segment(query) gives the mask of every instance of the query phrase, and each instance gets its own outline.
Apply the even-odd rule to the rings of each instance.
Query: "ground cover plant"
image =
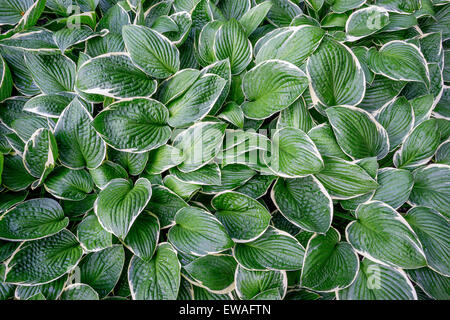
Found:
[[[450,0],[0,0],[0,299],[42,300],[125,299],[224,299],[349,300],[368,299],[450,299],[450,103]]]

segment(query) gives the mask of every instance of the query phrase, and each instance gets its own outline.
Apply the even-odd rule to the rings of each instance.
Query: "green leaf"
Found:
[[[287,279],[286,272],[282,271],[254,271],[248,270],[240,266],[238,266],[235,277],[236,287],[236,292],[240,299],[249,300],[257,299],[261,294],[270,290],[275,290],[281,299],[285,296],[287,288]]]
[[[397,168],[412,169],[425,164],[433,157],[440,142],[440,135],[437,129],[437,124],[435,119],[429,119],[418,125],[406,138],[400,149],[394,154],[394,164]]]
[[[89,169],[93,169],[99,167],[105,156],[106,152],[106,148],[105,144],[95,130],[89,125],[92,120],[91,116],[76,97],[64,110],[59,118],[54,131],[57,144],[60,156],[61,163],[68,167],[76,169],[84,168],[85,166]]]
[[[328,193],[319,181],[314,176],[308,176],[303,178],[289,179],[285,179],[279,178],[273,187],[271,193],[272,200],[282,215],[293,224],[305,230],[321,233],[326,233],[330,227],[333,215],[333,204],[331,198]]]
[[[170,244],[166,243],[161,243],[158,247],[156,253],[152,259],[147,262],[135,256],[132,259],[128,271],[128,276],[131,294],[134,300],[176,300],[180,286],[180,272],[181,266],[177,258],[177,254]]]
[[[26,143],[23,154],[23,161],[26,169],[31,175],[39,179],[38,184],[41,184],[56,165],[56,161],[58,157],[58,147],[55,138],[50,130],[43,128],[36,131]]]
[[[118,281],[124,266],[125,258],[125,253],[123,247],[120,245],[115,245],[113,246],[94,253],[90,253],[82,259],[79,265],[80,271],[80,281],[92,287],[102,298],[108,295],[114,288]]]
[[[0,25],[14,25],[18,23],[22,18],[23,14],[33,5],[33,0],[5,0],[0,3]]]
[[[23,110],[40,115],[45,117],[54,118],[58,118],[66,107],[70,104],[74,97],[71,93],[58,93],[56,94],[42,95],[38,95],[28,100],[23,107]]]
[[[225,80],[219,76],[214,74],[205,74],[199,78],[179,97],[166,104],[169,111],[169,118],[168,123],[173,127],[184,127],[197,121],[200,120],[209,113],[220,96],[226,84]]]
[[[192,207],[187,207],[179,210],[175,216],[175,225],[169,230],[168,237],[169,240],[177,250],[187,253],[200,256],[218,253],[231,248],[234,244],[223,226],[216,217],[205,211]]]
[[[147,27],[135,25],[125,25],[122,30],[123,39],[128,52],[129,52],[133,63],[143,70],[149,75],[159,79],[166,78],[177,72],[180,66],[179,51],[171,41],[159,33]]]
[[[386,129],[389,139],[390,151],[391,151],[401,144],[411,131],[413,129],[415,116],[411,105],[405,97],[400,97],[383,107],[376,117],[377,121]]]
[[[414,207],[409,210],[405,216],[405,219],[417,235],[422,245],[429,267],[445,276],[449,276],[450,274],[449,254],[450,242],[450,225],[447,219],[438,213],[431,209],[426,207]]]
[[[194,171],[188,172],[186,173],[181,171],[175,167],[170,169],[170,173],[176,177],[184,182],[199,185],[221,185],[221,171],[216,163],[210,163]]]
[[[214,293],[218,293],[222,294],[227,293],[234,289],[234,275],[237,267],[237,263],[233,257],[229,255],[207,255],[196,259],[182,268],[187,272],[189,276],[193,278],[195,284],[201,287],[205,288]]]
[[[417,300],[417,294],[412,284],[404,271],[372,262],[368,259],[363,259],[361,262],[358,274],[354,282],[348,287],[337,292],[337,298],[340,300]]]
[[[309,111],[305,101],[303,98],[299,98],[291,105],[287,108],[281,111],[277,123],[277,128],[280,129],[286,127],[291,127],[302,130],[306,133],[315,127],[315,123]]]
[[[347,21],[345,26],[347,35],[347,41],[355,41],[368,36],[376,32],[386,26],[389,22],[389,14],[387,10],[381,7],[377,6],[368,6],[370,7],[363,8],[353,12],[349,17]]]
[[[412,269],[421,267],[426,265],[426,259],[421,245],[416,235],[402,216],[390,206],[378,201],[371,201],[360,205],[357,209],[355,214],[357,219],[346,226],[346,237],[358,253],[374,261],[385,265],[407,269]]]
[[[163,228],[167,228],[175,223],[175,215],[181,208],[188,207],[188,205],[183,199],[166,187],[158,185],[152,185],[152,195],[146,209],[153,213],[158,217],[162,229]]]
[[[36,296],[41,295],[42,300],[57,300],[61,295],[64,288],[67,284],[68,280],[68,275],[59,278],[51,282],[45,284],[39,285],[30,286],[26,285],[17,286],[15,291],[14,298],[21,300],[34,300]]]
[[[128,55],[124,53],[116,53],[114,52],[101,55],[86,61],[79,67],[76,80],[76,88],[84,93],[101,95],[113,98],[149,97],[155,93],[157,82],[148,75],[133,65],[132,61]]]
[[[312,56],[308,59],[306,68],[308,76],[311,80],[311,94],[313,101],[317,101],[326,106],[348,105],[355,106],[360,103],[363,99],[366,89],[364,72],[358,60],[352,51],[348,47],[328,38],[322,41],[319,47]]]
[[[82,43],[94,37],[107,35],[108,31],[104,29],[99,32],[93,32],[89,27],[83,26],[79,26],[81,27],[71,29],[67,28],[68,29],[61,29],[55,32],[53,36],[55,41],[61,52],[63,54],[68,48],[80,43]]]
[[[231,191],[226,191],[217,194],[211,201],[212,205],[216,211],[215,214],[219,220],[225,227],[231,238],[236,242],[247,242],[252,241],[260,237],[268,228],[271,217],[266,208],[257,201],[246,195]]]
[[[316,234],[310,239],[307,245],[301,277],[301,286],[321,292],[327,292],[348,287],[356,278],[359,267],[359,261],[358,256],[351,246],[346,242],[341,241],[341,236],[335,228],[331,228],[325,235]]]
[[[159,174],[175,166],[180,164],[184,159],[182,151],[177,148],[173,147],[169,145],[164,145],[156,149],[151,150],[149,153],[149,160],[147,165],[145,171],[150,174]]]
[[[377,159],[381,159],[385,157],[389,151],[389,147],[388,134],[385,129],[381,126],[371,114],[359,108],[346,106],[346,107],[339,106],[326,109],[326,114],[335,134],[337,142],[345,153],[354,159],[361,159],[369,157],[377,157]]]
[[[50,94],[65,91],[73,91],[74,83],[75,81],[76,67],[75,63],[64,55],[43,53],[26,52],[24,54],[27,67],[34,81],[41,91],[46,94]]]
[[[131,175],[135,176],[141,174],[145,167],[147,163],[149,157],[148,153],[136,153],[124,152],[116,150],[112,148],[108,148],[107,153],[107,158],[112,161],[117,163],[123,167]]]
[[[110,145],[117,150],[129,152],[140,153],[153,149],[165,144],[169,138],[171,131],[167,124],[168,116],[168,112],[164,105],[153,99],[136,98],[129,100],[123,100],[110,105],[96,116],[92,123],[95,130],[99,133],[106,143]]]
[[[336,157],[323,157],[325,165],[324,169],[319,173],[314,175],[325,188],[333,199],[350,199],[367,193],[377,188],[378,186],[377,182],[362,168],[356,164]]]
[[[366,1],[367,0],[334,0],[332,4],[331,8],[333,12],[341,13],[357,8],[363,5]]]
[[[267,60],[276,59],[290,62],[300,68],[306,60],[319,46],[325,33],[322,29],[314,26],[303,25],[301,26],[282,28],[272,37],[268,39],[264,38],[264,42],[256,53],[255,63],[258,64]]]
[[[450,189],[447,183],[450,176],[450,165],[432,164],[427,166],[418,168],[413,172],[414,184],[409,201],[415,205],[426,206],[436,210],[448,218],[450,217],[450,203],[449,201]]]
[[[247,100],[241,107],[246,117],[252,119],[263,119],[267,118],[273,114],[286,108],[294,102],[306,90],[308,82],[306,75],[301,70],[291,63],[279,60],[268,60],[257,65],[244,75],[242,88]]]
[[[373,72],[380,74],[394,80],[423,82],[427,87],[430,81],[428,68],[424,57],[417,46],[401,41],[394,40],[386,44],[378,51],[372,47],[368,53],[368,60],[369,66]]]
[[[122,178],[127,179],[128,175],[127,171],[120,165],[110,161],[106,159],[100,166],[95,169],[89,170],[89,172],[95,185],[100,189],[102,189],[113,179],[118,178]]]
[[[99,251],[112,246],[112,234],[103,229],[96,216],[94,215],[90,215],[82,220],[77,229],[77,236],[84,251],[89,252],[95,251]]]
[[[269,227],[265,233],[252,242],[242,243],[237,243],[233,251],[233,254],[236,260],[245,268],[251,270],[298,270],[302,268],[305,250],[301,244],[292,236],[282,231]]]
[[[63,300],[99,300],[99,296],[98,294],[93,288],[86,284],[80,283],[75,283],[77,284],[72,284],[67,286],[64,290],[62,294],[60,299]]]
[[[242,72],[252,60],[252,46],[246,35],[245,31],[240,24],[240,23],[233,18],[232,18],[220,26],[220,27],[215,35],[215,39],[213,47],[215,56],[220,60],[229,59],[232,74],[238,74]]]
[[[11,241],[35,240],[56,234],[68,225],[69,219],[64,217],[64,213],[60,205],[54,200],[46,198],[40,198],[38,199],[32,199],[21,203],[11,209],[6,211],[0,218],[0,238]]]
[[[299,129],[287,127],[278,130],[273,133],[271,141],[270,157],[266,154],[264,154],[264,161],[276,175],[287,178],[292,178],[303,177],[307,175],[320,172],[324,166],[322,158],[316,147],[308,135]]]
[[[124,244],[137,256],[146,261],[151,259],[156,249],[159,237],[160,231],[160,225],[158,220],[156,216],[146,211],[139,215],[135,222],[132,226],[125,239],[124,240]]]
[[[16,252],[8,263],[8,271],[6,275],[6,281],[10,283],[26,285],[35,285],[48,283],[61,277],[68,272],[75,268],[82,256],[82,250],[76,237],[70,232],[65,229],[60,232],[52,236],[33,241],[27,242]]]
[[[2,56],[0,54],[0,72],[1,76],[0,81],[0,101],[2,101],[7,98],[11,96],[13,85],[13,81],[10,70],[8,66]]]
[[[441,300],[446,300],[450,299],[450,279],[428,268],[419,268],[421,269],[407,270],[409,277],[430,297],[434,299]]]
[[[264,19],[268,13],[272,6],[272,1],[265,1],[261,3],[254,6],[247,11],[240,17],[239,21],[241,25],[245,31],[247,36],[253,33],[258,26]]]
[[[63,167],[58,167],[49,175],[44,184],[45,190],[55,197],[59,199],[76,201],[85,199],[88,194],[93,190],[93,182],[88,172],[84,170],[74,170]]]
[[[417,0],[411,0],[406,2],[399,0],[380,0],[376,3],[381,6],[382,6],[390,11],[402,13],[411,13],[421,8],[421,1]]]
[[[209,163],[219,152],[225,131],[226,126],[224,123],[216,122],[200,122],[179,133],[175,138],[173,142],[173,146],[181,150],[185,160],[176,168],[183,172],[191,172],[196,170]]]
[[[150,182],[145,178],[139,178],[134,185],[130,181],[120,178],[111,180],[109,184],[100,192],[94,206],[95,213],[104,229],[112,233],[123,240],[126,237],[132,226],[138,216],[146,206],[149,201],[152,194],[152,190]]]
[[[36,179],[32,176],[31,176],[25,168],[22,159],[19,155],[5,155],[4,158],[2,178],[2,184],[7,188],[12,191],[20,191],[26,189]]]
[[[378,171],[377,183],[378,181],[379,186],[376,190],[371,200],[378,200],[387,204],[395,209],[401,207],[408,199],[412,189],[414,183],[412,174],[408,170],[392,168],[383,168]]]

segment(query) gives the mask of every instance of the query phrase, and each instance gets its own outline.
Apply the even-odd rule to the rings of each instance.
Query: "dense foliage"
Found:
[[[450,68],[450,0],[19,0],[0,0],[0,299],[67,300],[94,299],[450,299]]]

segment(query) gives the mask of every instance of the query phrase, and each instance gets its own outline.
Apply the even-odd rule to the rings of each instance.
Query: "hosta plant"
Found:
[[[450,0],[4,0],[0,2],[0,299],[41,300],[156,299],[289,300],[331,299],[344,300],[381,300],[450,299]]]

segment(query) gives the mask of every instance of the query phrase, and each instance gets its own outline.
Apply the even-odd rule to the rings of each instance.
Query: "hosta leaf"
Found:
[[[221,26],[216,33],[213,48],[216,57],[220,60],[228,58],[230,63],[232,74],[238,74],[242,72],[252,60],[252,46],[250,42],[247,38],[246,34],[239,22],[232,18]]]
[[[422,245],[429,266],[434,270],[446,276],[450,276],[449,254],[450,238],[449,240],[450,228],[448,220],[441,215],[426,207],[414,207],[409,210],[405,216],[405,219],[417,235]]]
[[[77,236],[83,249],[88,252],[93,251],[99,251],[108,247],[112,247],[112,234],[104,230],[100,223],[98,222],[98,218],[94,215],[90,215],[84,219],[77,227]]]
[[[305,73],[291,63],[279,60],[269,60],[261,63],[245,74],[242,87],[247,101],[242,106],[243,112],[247,118],[256,119],[264,119],[279,111],[283,110],[290,105],[306,90],[308,81]]]
[[[23,110],[43,116],[53,118],[59,118],[62,112],[70,103],[74,98],[72,94],[68,93],[58,93],[56,94],[42,95],[38,95],[34,97],[27,101],[23,107]]]
[[[216,163],[210,163],[194,171],[188,172],[186,173],[181,171],[175,167],[170,170],[170,173],[177,177],[179,179],[187,183],[190,183],[198,185],[221,185],[221,171]]]
[[[413,108],[406,98],[401,97],[383,107],[376,117],[377,121],[386,129],[389,139],[390,151],[394,150],[399,145],[400,145],[413,128],[415,118]]]
[[[32,199],[21,203],[4,213],[0,219],[0,238],[11,241],[34,240],[55,234],[67,227],[69,220],[64,217],[64,213],[60,205],[54,200],[47,198],[41,198],[37,199]]]
[[[417,10],[421,7],[421,1],[419,0],[413,0],[405,2],[406,1],[396,0],[377,0],[377,4],[391,11],[402,13],[411,13]]]
[[[376,189],[378,186],[377,182],[362,168],[356,164],[336,157],[323,157],[325,165],[324,169],[319,173],[314,176],[321,182],[332,198],[337,199],[349,199],[369,192]]]
[[[191,207],[187,207],[179,210],[175,216],[175,225],[171,227],[168,234],[168,238],[175,248],[183,252],[200,256],[217,253],[230,249],[234,244],[228,235],[223,225],[212,215],[206,211]]]
[[[134,153],[119,151],[112,148],[108,148],[107,153],[107,158],[112,161],[120,165],[131,175],[135,176],[141,174],[145,167],[147,163],[148,159],[148,153]]]
[[[290,178],[300,177],[319,172],[323,169],[323,162],[319,152],[312,141],[304,132],[299,129],[291,128],[283,128],[278,130],[273,134],[270,155],[271,156],[265,155],[264,161],[275,174],[283,177]]]
[[[378,200],[387,204],[392,207],[396,209],[403,205],[408,199],[412,189],[414,183],[412,174],[408,170],[392,168],[383,168],[378,171],[377,183],[378,181],[379,186],[376,190],[371,200]]]
[[[129,56],[124,53],[107,53],[85,61],[79,68],[76,80],[76,86],[78,90],[88,94],[96,94],[116,98],[149,97],[156,92],[156,81],[148,75],[133,65]]]
[[[27,242],[16,252],[8,263],[8,271],[6,275],[6,281],[11,283],[29,285],[35,285],[47,283],[59,278],[74,268],[78,263],[82,255],[82,250],[76,237],[70,232],[64,229],[60,232],[52,236],[43,239]]]
[[[291,127],[299,129],[307,133],[315,126],[314,120],[309,112],[305,100],[300,98],[287,108],[281,111],[277,123],[277,128]]]
[[[258,26],[264,19],[272,6],[272,1],[265,1],[261,3],[254,6],[244,13],[239,20],[241,25],[245,31],[248,37]]]
[[[266,60],[277,59],[289,62],[299,67],[301,67],[306,60],[318,47],[325,33],[322,29],[312,26],[303,25],[303,26],[283,28],[275,35],[269,39],[266,39],[257,52],[255,62],[257,64]]]
[[[76,201],[85,199],[88,194],[93,190],[93,182],[88,172],[84,170],[74,170],[63,167],[59,167],[52,172],[46,180],[44,186],[47,192],[59,199]]]
[[[387,10],[381,7],[377,6],[370,6],[365,8],[354,11],[349,17],[346,23],[347,40],[354,41],[359,39],[370,35],[376,32],[386,26],[389,22],[389,14]]]
[[[358,274],[354,282],[348,287],[337,292],[337,296],[339,300],[417,300],[417,295],[412,284],[404,271],[372,262],[368,259],[363,259],[361,262]]]
[[[416,235],[402,216],[391,207],[379,201],[372,201],[360,205],[356,211],[356,216],[357,220],[350,223],[346,229],[346,237],[358,253],[372,260],[385,265],[410,269],[418,268],[426,265],[425,256],[421,245]]]
[[[150,260],[155,252],[159,236],[160,230],[160,226],[157,217],[152,214],[145,211],[141,214],[140,214],[136,221],[131,228],[124,240],[125,245],[137,256],[144,260]]]
[[[333,40],[328,39],[324,39],[317,50],[307,61],[307,71],[308,75],[311,80],[311,96],[326,106],[349,105],[354,106],[360,103],[364,96],[366,87],[364,73],[358,60],[352,51],[345,46]]]
[[[110,105],[96,116],[92,123],[93,126],[106,142],[117,150],[129,152],[144,152],[158,147],[164,144],[169,138],[171,131],[167,124],[168,116],[168,112],[164,105],[157,101],[152,99],[135,98],[130,100],[123,100]]]
[[[180,63],[178,49],[166,37],[151,29],[143,26],[132,25],[128,25],[123,27],[122,33],[124,42],[134,64],[135,64],[149,75],[156,78],[166,78],[178,71]]]
[[[179,170],[183,172],[191,172],[196,170],[207,164],[209,162],[216,156],[219,151],[223,138],[226,126],[224,123],[216,122],[200,122],[179,133],[174,140],[173,146],[181,150],[184,156],[184,160],[178,167]]]
[[[49,129],[41,128],[36,131],[27,142],[24,149],[23,158],[25,167],[30,174],[40,180],[39,183],[43,182],[48,175],[53,169],[55,167],[58,156],[58,147],[54,135]]]
[[[227,293],[234,289],[234,276],[237,266],[236,260],[231,255],[206,255],[206,256],[198,258],[182,268],[194,279],[196,284],[214,293]]]
[[[0,5],[0,25],[14,25],[20,21],[23,15],[33,4],[33,0],[22,0],[18,1],[14,0],[4,0]]]
[[[31,176],[25,168],[22,159],[19,155],[5,155],[4,158],[2,178],[2,185],[12,191],[20,191],[26,189],[36,179],[32,176]]]
[[[118,281],[124,265],[125,257],[124,248],[120,245],[115,245],[113,246],[94,253],[90,253],[85,257],[82,260],[79,265],[80,271],[80,281],[90,286],[98,293],[100,297],[104,297],[112,291]]]
[[[389,151],[389,147],[388,134],[384,128],[367,112],[359,108],[344,106],[328,108],[326,111],[328,118],[332,127],[338,143],[344,152],[355,159],[361,159],[369,157],[377,157],[377,159],[381,159],[385,157]]]
[[[373,48],[368,51],[368,63],[373,72],[383,75],[394,80],[414,81],[423,82],[427,87],[429,84],[429,72],[425,59],[417,46],[401,41],[394,40],[386,44],[378,51]]]
[[[60,299],[63,300],[99,300],[99,296],[98,294],[93,288],[86,284],[81,283],[78,283],[67,286],[63,291]]]
[[[180,164],[184,159],[182,151],[180,149],[173,147],[169,145],[164,145],[156,149],[151,150],[149,153],[149,160],[145,170],[150,174],[158,174],[163,172],[175,166]]]
[[[15,299],[24,300],[31,300],[35,299],[36,295],[41,295],[42,300],[57,300],[61,295],[64,288],[67,284],[68,280],[68,275],[59,278],[51,282],[45,284],[32,286],[17,286],[14,296]]]
[[[331,198],[328,193],[319,181],[311,175],[303,178],[289,179],[285,179],[279,178],[272,189],[271,196],[274,203],[277,207],[280,213],[293,224],[303,229],[315,232],[324,233],[328,230],[331,224],[333,213],[333,204]]]
[[[177,254],[170,244],[166,243],[161,243],[158,247],[156,253],[152,259],[147,262],[135,256],[132,259],[128,271],[128,276],[132,297],[136,300],[176,300],[180,285],[180,271],[181,267],[177,258]]]
[[[34,81],[41,91],[47,94],[56,93],[64,91],[73,91],[75,79],[76,67],[75,63],[64,55],[56,54],[48,54],[27,52],[25,55],[25,61],[29,71]]]
[[[2,56],[0,54],[0,72],[1,76],[0,81],[0,101],[1,101],[11,96],[13,86],[13,82],[10,70],[8,66]]]
[[[248,300],[257,299],[261,294],[270,290],[275,290],[281,300],[285,296],[287,288],[287,279],[286,272],[282,271],[251,271],[246,269],[241,266],[238,266],[235,277],[237,295],[242,299]]]
[[[409,277],[430,297],[439,300],[448,300],[450,297],[450,279],[430,269],[425,267],[425,268],[416,269],[412,270],[407,270]]]
[[[267,230],[271,218],[270,214],[265,207],[255,200],[246,195],[239,193],[230,191],[226,191],[216,195],[212,200],[212,205],[216,210],[215,215],[224,226],[232,239],[236,242],[247,242],[252,241],[260,237]]]
[[[359,260],[357,254],[347,242],[342,242],[339,232],[336,229],[332,228],[324,235],[317,234],[310,239],[307,245],[301,277],[301,286],[318,291],[326,292],[347,287],[353,282],[359,269]]]
[[[103,162],[100,166],[95,169],[89,170],[89,172],[95,185],[100,189],[103,189],[112,179],[119,178],[124,178],[124,179],[128,178],[128,174],[126,170],[118,164],[117,164],[108,160]]]
[[[188,207],[188,205],[183,199],[166,187],[158,185],[152,185],[152,195],[150,200],[146,208],[147,209],[158,217],[162,229],[163,228],[167,228],[175,223],[175,215],[181,208]]]
[[[392,101],[402,90],[406,83],[402,81],[396,81],[380,75],[375,75],[375,76],[371,84],[367,84],[366,92],[364,98],[358,106],[358,107],[370,112],[376,111],[380,109],[387,103]]]
[[[55,136],[60,156],[61,163],[71,168],[82,168],[86,166],[89,169],[97,168],[104,159],[106,152],[106,146],[97,133],[89,124],[92,120],[92,117],[79,101],[76,97],[67,107],[60,116],[55,128]]]
[[[169,118],[168,123],[174,127],[183,127],[193,123],[201,119],[208,114],[216,102],[226,84],[225,80],[219,76],[214,74],[205,74],[196,80],[183,95],[173,100],[166,105],[169,110]]]
[[[146,206],[152,194],[152,190],[150,182],[145,178],[138,179],[135,184],[122,178],[110,180],[111,181],[99,194],[96,202],[94,206],[94,210],[98,218],[101,225],[108,231],[120,238],[124,239],[127,235],[134,222],[138,216]]]
[[[450,165],[450,141],[448,140],[447,140],[440,145],[436,152],[435,157],[436,163],[445,164]]]
[[[367,0],[336,0],[332,2],[332,4],[331,9],[335,12],[341,13],[353,9],[357,8],[363,5],[366,1]]]
[[[323,123],[311,129],[308,133],[308,135],[314,143],[322,156],[328,156],[337,157],[346,160],[350,160],[350,158],[343,152],[341,148],[337,142],[331,126],[327,123]],[[280,119],[284,116],[280,115]]]
[[[414,168],[427,163],[434,154],[440,143],[440,135],[437,129],[437,122],[433,119],[429,119],[418,125],[406,138],[400,149],[394,155],[394,165],[399,168],[410,169]]]
[[[238,243],[233,250],[233,254],[236,260],[245,268],[251,270],[298,270],[302,268],[303,261],[305,250],[301,244],[293,237],[289,234],[271,227],[269,227],[265,233],[254,241],[245,243]]]
[[[62,29],[55,32],[53,36],[56,44],[57,44],[62,54],[67,50],[66,49],[72,46],[77,44],[82,43],[93,37],[106,35],[108,32],[104,30],[100,32],[93,32],[89,27],[83,26],[78,27],[80,28],[66,29]]]

